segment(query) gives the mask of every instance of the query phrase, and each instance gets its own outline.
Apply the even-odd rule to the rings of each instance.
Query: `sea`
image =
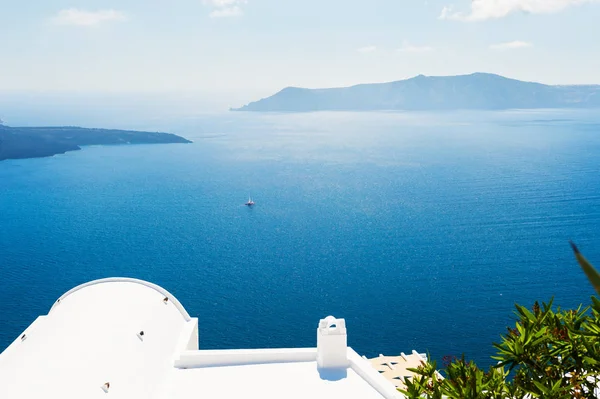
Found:
[[[70,288],[91,280],[115,276],[139,278],[158,284],[174,294],[198,323],[201,349],[232,348],[315,347],[318,320],[329,315],[346,319],[349,345],[366,357],[418,350],[437,360],[462,354],[486,368],[493,363],[494,345],[515,321],[514,305],[552,300],[564,309],[589,304],[593,291],[574,258],[568,243],[572,239],[591,262],[600,266],[600,111],[573,110],[416,112],[219,113],[142,119],[120,125],[109,121],[93,127],[135,128],[176,133],[194,141],[190,144],[94,146],[50,158],[0,161],[0,352],[39,316],[47,314],[54,301]],[[243,206],[251,195],[255,207]]]

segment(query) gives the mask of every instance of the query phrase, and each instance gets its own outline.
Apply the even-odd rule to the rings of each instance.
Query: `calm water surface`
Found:
[[[330,314],[347,319],[350,346],[366,356],[412,350],[428,351],[436,358],[462,354],[488,365],[494,352],[491,345],[512,321],[513,304],[554,299],[566,308],[588,301],[592,291],[569,251],[568,239],[575,240],[589,259],[600,265],[600,114],[581,111],[515,111],[495,113],[325,113],[281,115],[228,114],[172,120],[148,120],[129,127],[171,131],[194,140],[194,144],[94,147],[50,158],[0,162],[0,351],[39,315],[46,314],[57,297],[75,285],[100,277],[125,276],[153,281],[171,291],[199,321],[201,348],[234,348],[315,346],[317,320]],[[250,194],[257,203],[253,209],[242,206]]]

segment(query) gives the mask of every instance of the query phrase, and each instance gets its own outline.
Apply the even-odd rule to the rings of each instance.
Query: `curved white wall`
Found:
[[[171,303],[173,303],[187,322],[191,319],[188,313],[178,300],[173,295],[163,288],[155,284],[142,280],[132,278],[120,277],[114,277],[112,278],[108,278],[95,280],[82,284],[71,289],[64,294],[55,302],[50,311],[50,312],[68,296],[84,288],[95,285],[106,283],[126,282],[128,283],[139,284],[152,289],[162,294],[163,296],[168,298]]]

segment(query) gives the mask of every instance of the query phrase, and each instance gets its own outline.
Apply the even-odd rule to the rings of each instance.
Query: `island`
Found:
[[[364,84],[341,88],[315,89],[288,87],[269,97],[248,104],[240,108],[232,108],[231,111],[280,112],[339,111],[413,110],[456,110],[460,109],[487,110],[555,108],[593,108],[600,107],[600,85],[547,85],[539,83],[521,81],[487,73],[474,73],[474,74],[454,76],[426,76],[420,75],[409,79],[386,83]]]
[[[11,127],[0,124],[0,160],[46,157],[71,151],[81,150],[81,146],[92,145],[148,144],[186,143],[192,142],[180,136],[168,133],[107,129],[86,128],[69,126],[57,127]]]

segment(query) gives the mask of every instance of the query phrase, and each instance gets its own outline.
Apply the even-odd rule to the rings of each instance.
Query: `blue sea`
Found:
[[[568,240],[574,240],[588,259],[600,266],[600,111],[532,111],[425,113],[340,113],[268,114],[227,113],[176,118],[153,118],[122,125],[107,123],[101,126],[169,131],[193,140],[194,144],[95,146],[49,158],[3,161],[0,169],[0,351],[16,338],[37,316],[46,314],[55,300],[68,289],[93,279],[115,276],[133,277],[155,282],[173,293],[199,322],[201,349],[315,346],[317,321],[330,314],[346,318],[349,344],[362,355],[372,356],[412,351],[429,352],[434,359],[463,354],[487,367],[496,351],[491,347],[514,321],[514,305],[550,300],[566,308],[588,303],[593,291],[570,252]],[[257,204],[251,209],[243,205],[250,195]]]

